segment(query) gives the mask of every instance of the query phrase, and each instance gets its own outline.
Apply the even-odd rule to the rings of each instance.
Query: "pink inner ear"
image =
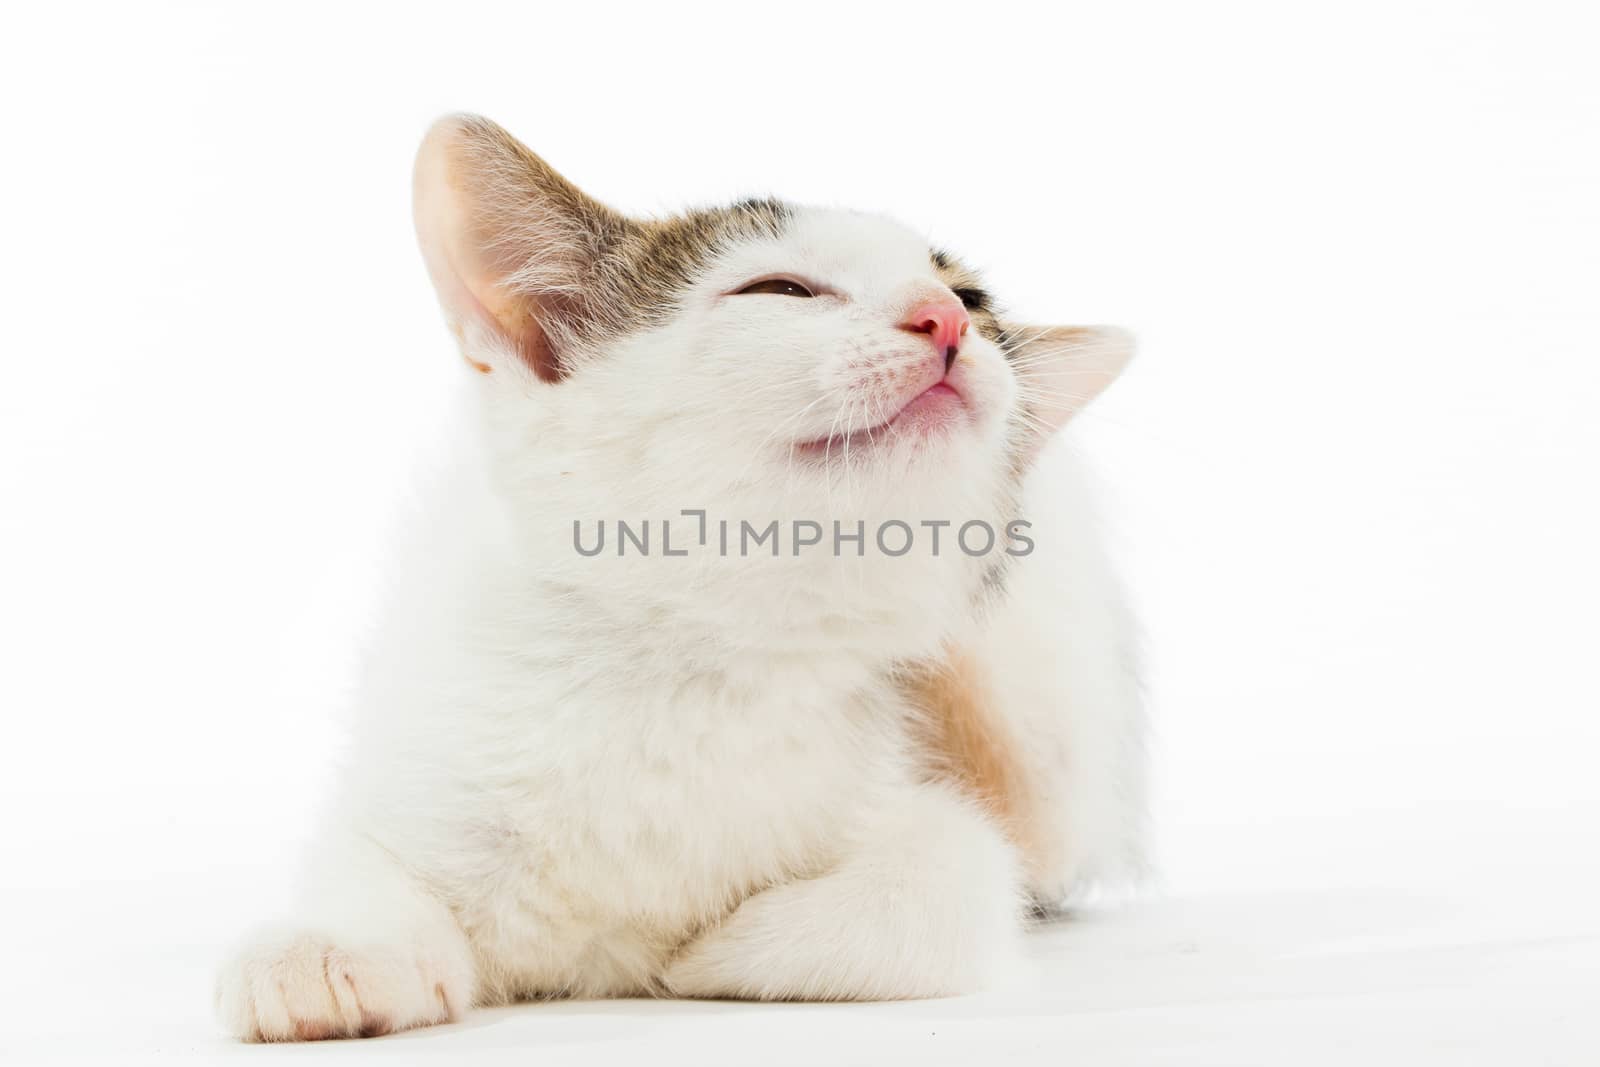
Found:
[[[503,300],[499,308],[494,310],[485,309],[482,301],[475,301],[490,326],[505,339],[515,356],[542,381],[552,383],[560,381],[566,373],[548,340],[548,336],[539,324],[535,302],[530,298],[513,297]]]
[[[544,299],[513,291],[502,284],[545,234],[518,234],[518,241],[508,243],[494,220],[503,216],[521,218],[525,207],[550,198],[552,187],[571,188],[543,163],[486,120],[459,117],[442,120],[431,129],[419,151],[414,172],[414,218],[422,252],[448,318],[469,365],[486,374],[496,368],[482,361],[502,349],[528,367],[543,382],[559,382],[566,372],[541,322],[570,308],[544,306]]]
[[[1027,455],[1030,460],[1050,437],[1116,379],[1132,357],[1134,346],[1131,334],[1117,327],[1105,326],[1018,328],[1016,333],[1023,339],[1017,351],[1019,381],[1024,391],[1023,399],[1034,430]]]
[[[468,324],[473,323],[503,340],[507,348],[543,382],[560,381],[565,373],[539,324],[532,298],[496,293],[494,284],[480,277],[475,283],[464,275],[450,251],[429,240],[432,235],[424,233],[423,252],[440,298],[452,320],[454,331],[469,365],[482,373],[490,373],[493,368],[465,354],[470,335]]]

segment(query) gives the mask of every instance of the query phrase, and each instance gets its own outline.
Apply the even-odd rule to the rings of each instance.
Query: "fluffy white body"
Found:
[[[893,329],[895,308],[941,285],[923,242],[894,223],[851,213],[796,209],[782,231],[722,245],[699,266],[670,313],[586,353],[580,370],[550,384],[521,369],[499,336],[441,292],[468,360],[494,372],[468,376],[460,448],[438,471],[407,538],[363,686],[345,766],[293,914],[251,936],[222,970],[217,999],[224,1023],[243,1038],[268,1040],[370,1034],[456,1018],[471,1005],[543,996],[683,995],[813,999],[918,997],[962,993],[1001,980],[1014,962],[1028,901],[1057,902],[1088,883],[1136,871],[1140,836],[1139,698],[1129,662],[1127,621],[1065,439],[1032,450],[1025,480],[1012,471],[1020,381],[995,346],[975,336],[963,345],[960,389],[972,414],[956,428],[864,444],[839,401],[921,359],[921,339]],[[1026,856],[995,814],[930,763],[896,665],[938,660],[954,644],[986,668],[994,723],[1023,769],[1014,806],[1030,826]],[[1017,516],[1031,521],[1032,555],[1000,560],[947,551],[882,555],[871,534],[884,520],[981,519],[1000,529]],[[737,523],[843,518],[865,523],[866,545],[800,551],[739,553]],[[842,303],[728,295],[741,281],[776,269],[826,281]],[[615,520],[652,524],[652,552],[617,554]],[[764,449],[774,440],[838,442],[819,459]],[[596,557],[575,550],[574,521],[588,542],[602,520],[613,538]],[[735,524],[733,550],[716,551],[721,519]],[[662,522],[688,556],[663,555]],[[706,510],[706,545],[686,509]]]

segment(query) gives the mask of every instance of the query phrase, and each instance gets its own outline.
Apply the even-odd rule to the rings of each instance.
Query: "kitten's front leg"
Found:
[[[1021,906],[1014,853],[998,828],[974,806],[940,785],[905,785],[870,805],[837,864],[816,877],[776,885],[746,898],[724,922],[684,948],[662,978],[667,989],[680,996],[818,1000],[918,998],[970,992],[994,983],[1017,957]]]
[[[258,928],[220,971],[216,996],[218,1013],[226,1029],[246,1041],[310,1040],[375,1035],[456,1019],[471,1005],[474,991],[473,957],[465,937],[446,906],[428,893],[388,855],[364,838],[352,836],[320,849],[305,893],[292,922]]]

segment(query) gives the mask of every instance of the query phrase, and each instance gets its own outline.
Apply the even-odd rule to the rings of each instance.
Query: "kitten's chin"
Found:
[[[977,420],[976,413],[967,398],[947,381],[940,381],[919,393],[889,418],[866,428],[798,442],[791,447],[795,456],[822,461],[858,455],[868,455],[892,449],[933,445],[953,439],[975,427]]]

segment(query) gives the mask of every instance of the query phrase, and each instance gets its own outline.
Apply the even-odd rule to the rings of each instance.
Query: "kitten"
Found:
[[[885,218],[762,200],[645,222],[593,201],[490,121],[456,116],[431,129],[416,160],[415,215],[422,251],[470,377],[470,429],[415,529],[362,688],[353,744],[291,922],[256,932],[222,970],[216,1001],[227,1028],[249,1041],[364,1036],[460,1018],[469,1007],[551,995],[851,999],[930,997],[981,989],[1014,963],[1025,911],[1138,870],[1141,822],[1140,711],[1120,593],[1106,570],[1080,480],[1054,432],[1119,373],[1132,348],[1120,330],[1010,324],[972,271]]]

